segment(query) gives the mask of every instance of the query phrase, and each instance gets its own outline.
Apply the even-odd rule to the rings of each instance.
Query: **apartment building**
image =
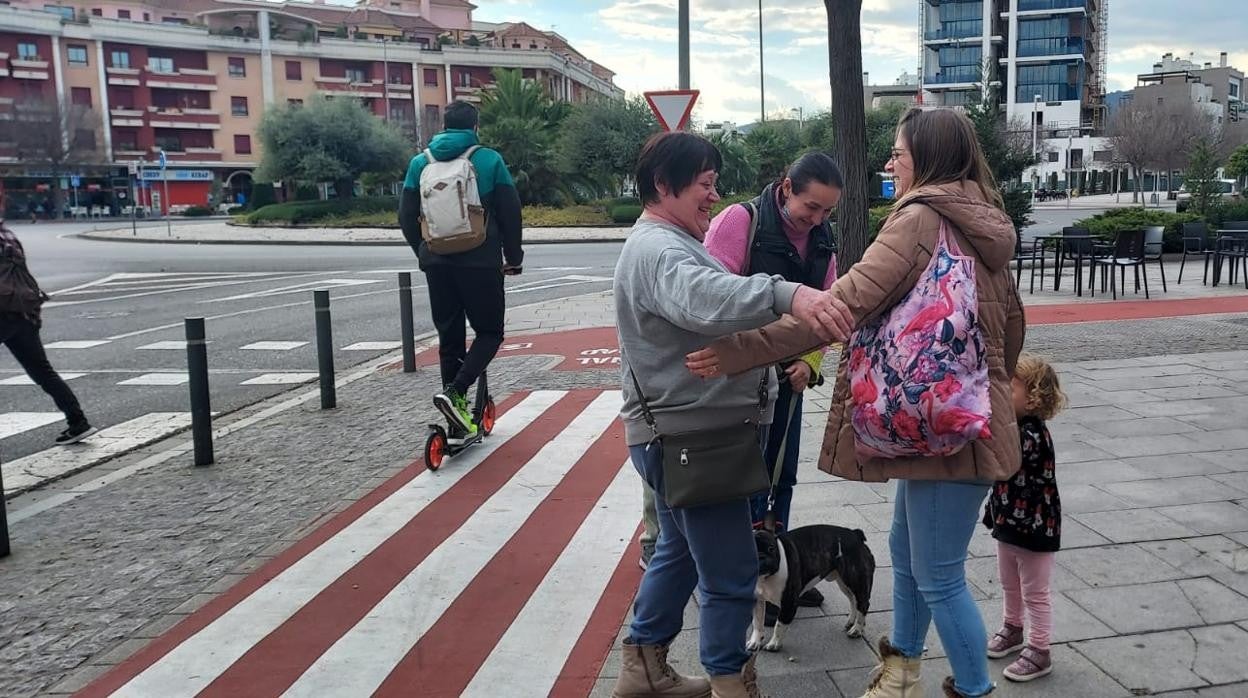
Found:
[[[1009,123],[1021,122],[1029,126],[1034,118],[1045,131],[1088,133],[1101,128],[1104,120],[1105,50],[1105,27],[1108,17],[1108,0],[921,0],[921,80],[925,104],[940,106],[966,105],[982,91],[985,80],[998,94]]]
[[[1169,52],[1152,66],[1152,72],[1137,75],[1137,85],[1130,97],[1130,101],[1146,101],[1164,104],[1193,102],[1220,125],[1234,124],[1248,119],[1248,113],[1244,113],[1244,73],[1228,63],[1228,52],[1221,52],[1217,66],[1208,61],[1202,65],[1192,60],[1179,58]]]
[[[207,204],[215,187],[224,201],[249,196],[251,175],[261,156],[256,130],[267,106],[300,103],[314,94],[357,97],[377,116],[403,126],[420,142],[441,128],[442,109],[456,98],[475,102],[493,83],[494,68],[520,69],[524,77],[541,82],[557,98],[575,102],[624,96],[611,71],[579,54],[563,37],[522,23],[486,25],[472,21],[473,5],[463,0],[363,0],[353,7],[314,2],[246,0],[54,0],[14,0],[0,7],[0,176],[11,204],[67,186],[72,174],[87,204],[107,206],[114,212],[133,199],[162,208]],[[19,146],[41,120],[63,122],[61,163],[22,161]],[[163,173],[155,164],[162,150],[168,163]]]

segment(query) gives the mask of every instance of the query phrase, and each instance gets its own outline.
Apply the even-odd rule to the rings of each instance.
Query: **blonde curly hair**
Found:
[[[1055,370],[1046,360],[1033,354],[1023,353],[1018,360],[1014,377],[1024,385],[1026,396],[1026,406],[1029,413],[1047,422],[1067,407],[1067,397],[1061,388],[1060,382]]]

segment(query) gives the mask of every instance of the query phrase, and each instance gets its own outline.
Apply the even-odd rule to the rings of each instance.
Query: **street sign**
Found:
[[[159,166],[163,171],[167,166],[167,159],[165,151],[162,148],[159,152]]]
[[[128,171],[131,176],[137,175],[139,170],[137,163],[129,163],[128,167]]]
[[[664,130],[669,131],[681,130],[686,126],[695,103],[699,95],[699,90],[676,90],[672,91],[654,91],[642,93]]]
[[[73,188],[77,188],[81,185],[81,181],[79,175],[72,175],[70,178],[71,185]]]
[[[62,190],[70,188],[70,186],[68,178],[62,177],[59,182],[60,186]]]

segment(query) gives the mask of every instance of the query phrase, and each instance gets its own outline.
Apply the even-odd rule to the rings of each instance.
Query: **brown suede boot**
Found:
[[[711,683],[705,678],[681,676],[667,662],[668,646],[646,646],[633,644],[628,638],[622,644],[622,667],[611,698],[709,698],[711,694]]]
[[[878,644],[880,662],[873,672],[873,678],[862,698],[923,698],[923,692],[920,684],[921,658],[917,657],[913,658],[906,657],[893,647],[886,637],[881,637]]]
[[[948,675],[944,680],[942,687],[945,698],[967,698],[965,695],[960,693],[955,687],[954,677]],[[995,692],[995,684],[993,688],[984,696]]]
[[[757,683],[757,676],[755,668],[755,662],[756,654],[752,654],[740,674],[711,677],[710,681],[712,698],[762,698]]]

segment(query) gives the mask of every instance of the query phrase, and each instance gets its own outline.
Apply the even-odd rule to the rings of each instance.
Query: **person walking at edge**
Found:
[[[85,415],[75,394],[55,370],[48,359],[40,336],[42,304],[49,298],[41,290],[27,266],[24,249],[17,237],[0,218],[0,342],[7,346],[33,382],[52,398],[67,420],[67,427],[55,439],[56,444],[67,445],[81,441],[95,432]]]
[[[403,235],[418,255],[419,265],[426,277],[433,321],[438,334],[441,379],[445,389],[434,397],[434,404],[452,426],[448,441],[454,444],[475,437],[477,430],[467,398],[468,390],[484,372],[503,342],[505,310],[504,275],[519,274],[523,264],[521,205],[513,179],[500,153],[479,145],[477,132],[479,121],[478,109],[469,103],[456,101],[446,107],[444,115],[445,129],[432,138],[427,149],[410,160],[400,205],[399,218]],[[422,233],[422,177],[432,157],[438,164],[464,157],[470,164],[470,177],[475,179],[484,218],[484,236],[474,248],[440,255]],[[471,347],[466,349],[466,319],[475,333]]]

